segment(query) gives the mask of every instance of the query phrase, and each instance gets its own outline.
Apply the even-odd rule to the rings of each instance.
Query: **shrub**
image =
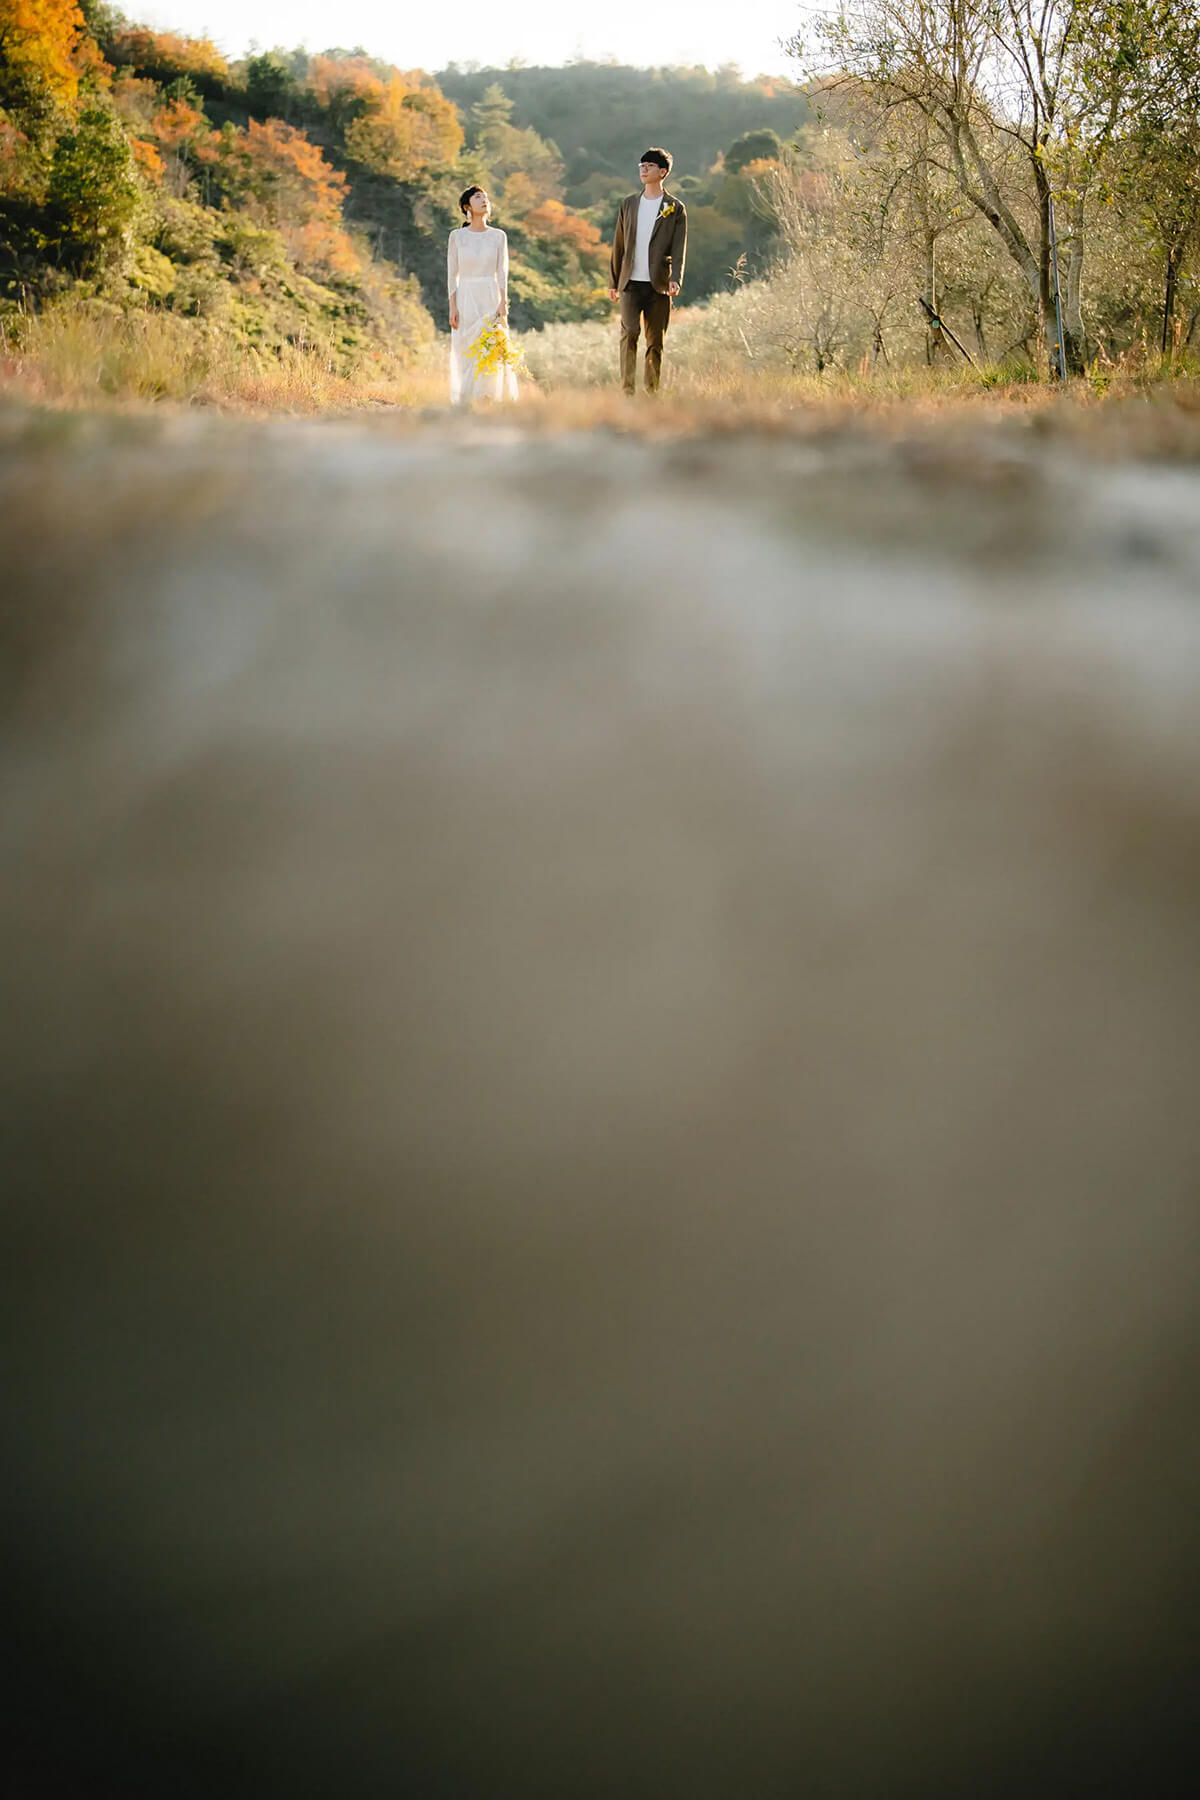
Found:
[[[176,277],[175,268],[170,259],[148,244],[141,244],[134,249],[129,279],[134,286],[156,300],[166,299],[174,289]]]
[[[61,263],[81,273],[92,273],[126,261],[132,249],[132,227],[142,202],[132,147],[117,117],[105,107],[93,106],[81,112],[74,129],[61,135],[54,149],[48,192],[48,209]]]
[[[239,275],[261,278],[268,273],[282,270],[286,265],[285,245],[278,231],[271,227],[259,225],[234,213],[221,215],[221,230],[217,242],[222,255]]]

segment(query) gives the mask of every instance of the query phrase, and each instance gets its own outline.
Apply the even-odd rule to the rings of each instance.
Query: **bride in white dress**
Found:
[[[450,398],[453,405],[479,399],[501,400],[517,398],[516,373],[509,366],[478,375],[467,354],[487,324],[507,319],[508,246],[505,232],[488,224],[491,203],[485,190],[473,185],[459,198],[465,224],[449,234],[447,266],[451,336],[450,363]]]

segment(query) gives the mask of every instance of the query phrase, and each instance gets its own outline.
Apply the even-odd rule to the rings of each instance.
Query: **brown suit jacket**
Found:
[[[649,249],[649,266],[652,285],[658,293],[667,294],[672,280],[682,286],[686,246],[686,210],[681,201],[664,188],[660,210],[652,232]],[[622,201],[619,209],[611,252],[611,287],[623,291],[631,277],[638,209],[641,193],[634,193]]]

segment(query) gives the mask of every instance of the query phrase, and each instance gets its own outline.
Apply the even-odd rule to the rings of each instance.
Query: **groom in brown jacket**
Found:
[[[645,384],[648,393],[657,391],[660,379],[663,341],[670,319],[672,300],[679,294],[683,278],[686,243],[686,211],[681,202],[662,187],[673,160],[668,151],[655,146],[645,151],[638,168],[644,192],[628,196],[620,205],[612,246],[610,300],[619,302],[621,325],[620,370],[625,393],[634,394],[639,333],[644,319],[646,339]]]

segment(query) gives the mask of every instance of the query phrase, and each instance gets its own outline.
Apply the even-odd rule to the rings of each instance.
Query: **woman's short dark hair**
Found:
[[[459,207],[464,216],[464,224],[469,224],[469,202],[474,194],[483,194],[487,199],[486,190],[478,184],[473,184],[464,190],[459,199]]]
[[[652,146],[643,153],[640,159],[642,163],[655,163],[666,172],[670,171],[673,165],[673,159],[672,154],[660,147]]]

